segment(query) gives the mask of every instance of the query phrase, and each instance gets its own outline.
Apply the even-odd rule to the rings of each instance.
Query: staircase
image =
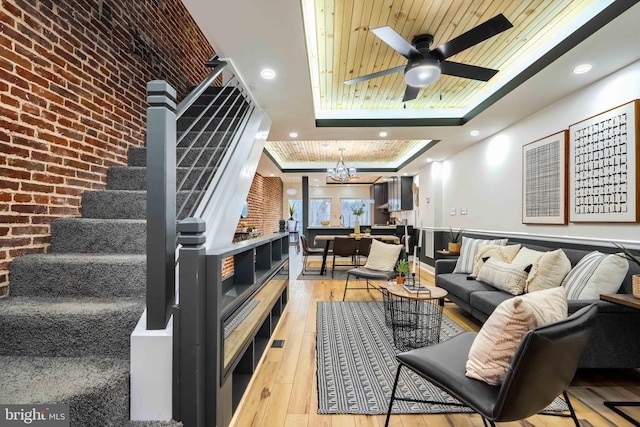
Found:
[[[50,253],[21,256],[13,261],[10,272],[10,296],[0,302],[0,404],[48,404],[65,403],[70,405],[71,426],[170,426],[183,424],[172,422],[129,422],[129,337],[145,308],[146,276],[146,148],[130,148],[127,167],[110,167],[105,190],[87,191],[82,195],[82,218],[58,218],[52,222]],[[224,153],[233,135],[213,130],[212,124],[193,127],[177,148],[177,181],[181,188],[195,188],[194,193],[187,190],[177,191],[177,207],[186,201],[182,216],[186,216],[196,202],[196,196],[210,180],[197,178],[211,176],[219,159]],[[216,143],[214,148],[194,139],[197,131],[207,126],[203,136]],[[204,99],[195,103],[184,115],[194,117],[202,111]],[[183,117],[178,123],[179,134],[188,128]],[[186,151],[191,142],[194,148]]]

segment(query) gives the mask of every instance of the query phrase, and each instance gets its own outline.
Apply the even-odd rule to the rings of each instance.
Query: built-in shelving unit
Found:
[[[218,315],[214,316],[215,324],[207,330],[215,330],[219,336],[209,338],[214,340],[219,349],[220,361],[214,365],[219,367],[215,383],[208,382],[209,404],[215,404],[217,425],[222,426],[228,425],[265,350],[288,302],[289,274],[288,253],[289,255],[288,233],[275,233],[275,234],[239,242],[226,249],[207,254],[207,288],[218,290],[219,302],[212,307],[208,304],[208,312],[216,311]],[[256,304],[227,338],[223,338],[224,322],[253,300]],[[233,272],[229,274],[228,258],[233,258]]]

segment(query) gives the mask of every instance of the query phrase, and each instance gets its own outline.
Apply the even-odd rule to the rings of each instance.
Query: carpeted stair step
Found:
[[[108,171],[107,180],[107,189],[112,190],[145,190],[147,185],[146,178],[146,167],[110,167]],[[205,177],[213,173],[214,168],[195,167],[191,170],[185,167],[178,167],[176,171],[177,182],[178,184],[187,176],[185,183],[186,188],[193,188],[197,184],[197,188],[202,189],[206,182],[204,179],[198,180],[199,174],[204,173]]]
[[[17,257],[10,265],[11,296],[34,296],[65,297],[82,296],[98,298],[119,297],[137,297],[144,298],[146,290],[146,254],[78,254],[50,253],[48,254],[34,254]]]
[[[127,219],[146,219],[146,190],[97,190],[95,191],[85,191],[82,195],[82,214],[84,218],[91,218],[114,219],[120,218]],[[177,206],[180,206],[188,196],[188,192],[178,192],[176,199]]]
[[[233,137],[233,133],[231,131],[227,132],[221,131],[191,131],[186,133],[182,139],[179,139],[183,135],[179,131],[178,145],[178,150],[182,148],[187,148],[193,144],[193,147],[197,148],[206,146],[213,147],[225,147],[228,145],[228,141]]]
[[[146,219],[106,219],[84,218],[60,218],[53,221],[51,227],[51,251],[55,253],[116,253],[143,254],[146,250]]]
[[[124,427],[181,427],[183,426],[182,422],[175,421],[129,421]]]
[[[206,116],[199,120],[198,120],[194,127],[189,128],[193,122],[197,117],[197,115],[191,116],[184,115],[177,120],[176,127],[178,132],[189,129],[192,131],[198,131],[204,129],[207,131],[222,131],[235,126],[239,119],[233,119],[232,117],[222,118],[214,118],[210,120]]]
[[[188,150],[188,152],[184,159],[178,164],[185,166],[194,164],[196,162],[195,166],[204,167],[212,156],[214,156],[216,160],[211,163],[215,163],[220,156],[224,153],[224,147],[220,148],[206,148],[204,153],[201,157],[200,154],[202,148],[198,146]],[[139,167],[146,167],[146,147],[139,147],[137,148],[130,148],[128,154],[128,166]],[[178,147],[176,151],[176,160],[179,161],[188,148]],[[218,141],[213,144],[215,147]]]
[[[31,297],[10,297],[3,301],[0,315],[0,356],[54,356],[77,357],[89,355],[97,355],[120,358],[128,358],[130,350],[129,345],[130,336],[144,309],[144,298],[108,298],[104,299],[83,297],[61,298]]]
[[[186,110],[183,116],[190,117],[197,117],[204,111],[206,111],[203,117],[214,115],[218,117],[226,116],[229,117],[241,117],[249,107],[243,100],[236,100],[225,97],[216,97],[212,95],[204,95],[195,101],[193,105]],[[210,105],[211,101],[214,104]]]
[[[75,427],[102,426],[123,426],[127,424],[129,416],[129,361],[125,359],[117,359],[105,357],[83,357],[79,358],[0,356],[0,401],[4,404],[70,404],[70,426]]]

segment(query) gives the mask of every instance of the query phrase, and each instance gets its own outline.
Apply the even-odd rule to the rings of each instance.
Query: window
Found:
[[[300,224],[302,224],[303,213],[302,210],[302,200],[298,199],[289,199],[288,202],[288,206],[294,205],[294,213],[293,218]],[[289,217],[289,212],[286,213],[287,217],[288,219]]]
[[[321,226],[322,221],[331,221],[331,199],[310,199],[309,208],[309,226]]]
[[[344,224],[348,226],[353,226],[355,223],[356,217],[353,213],[353,211],[363,206],[364,212],[359,218],[359,222],[363,225],[371,225],[371,205],[370,200],[356,199],[341,199],[340,208],[341,214],[344,219]]]

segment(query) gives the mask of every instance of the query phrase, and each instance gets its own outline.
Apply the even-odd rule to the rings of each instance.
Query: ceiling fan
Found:
[[[433,41],[433,36],[429,34],[416,35],[410,44],[394,30],[388,26],[376,28],[370,31],[408,60],[407,64],[352,79],[343,83],[349,85],[390,74],[404,70],[404,78],[407,85],[403,99],[403,102],[412,100],[416,98],[420,89],[436,81],[441,74],[483,81],[488,81],[499,71],[497,70],[445,60],[448,58],[496,35],[512,27],[511,23],[504,15],[500,14],[432,50],[430,48]]]

